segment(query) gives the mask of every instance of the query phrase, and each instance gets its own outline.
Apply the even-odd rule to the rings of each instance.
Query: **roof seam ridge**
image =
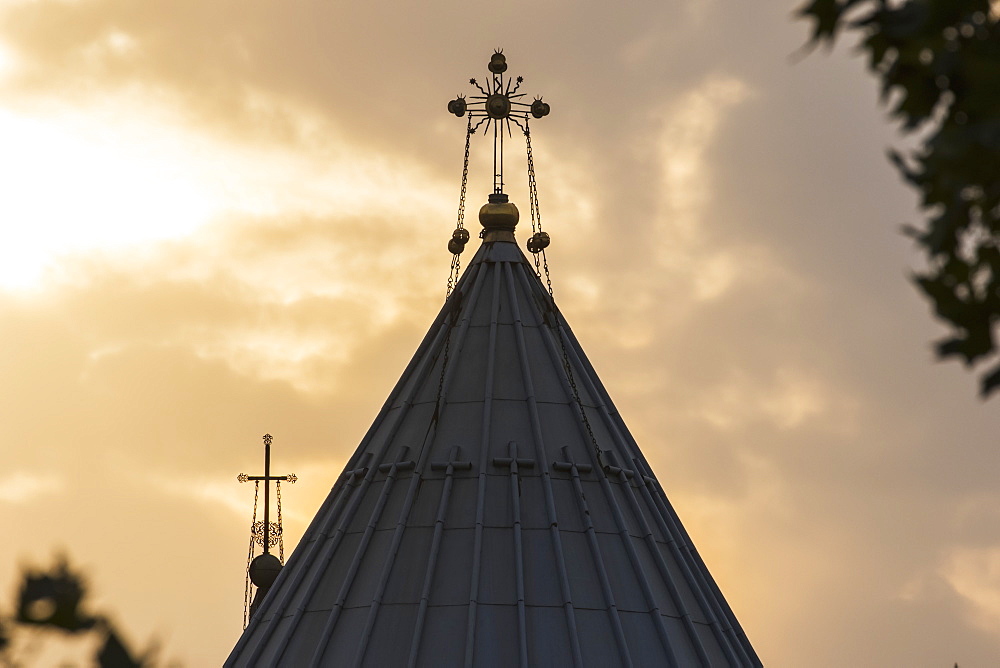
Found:
[[[493,275],[490,330],[488,342],[486,378],[484,380],[484,399],[481,425],[479,462],[480,470],[478,478],[476,520],[473,549],[473,563],[470,578],[470,599],[466,623],[465,652],[465,665],[470,667],[473,662],[475,646],[475,629],[479,592],[479,581],[481,568],[483,535],[485,515],[486,469],[489,448],[492,413],[492,404],[499,305],[499,265],[493,263],[491,272]]]
[[[395,463],[390,469],[386,478],[383,482],[370,519],[355,551],[351,562],[340,585],[337,596],[328,616],[310,661],[309,665],[315,668],[321,665],[322,659],[330,640],[354,581],[354,577],[360,567],[362,558],[369,545],[377,523],[384,509],[395,480],[395,474],[398,467]],[[402,463],[409,451],[409,446],[402,446],[397,457],[397,463]],[[370,479],[377,466],[373,466],[366,475],[366,481]]]
[[[538,459],[545,499],[546,510],[550,524],[550,536],[555,554],[568,631],[575,665],[582,666],[583,660],[568,574],[560,536],[558,530],[558,518],[554,500],[538,410],[524,336],[523,321],[515,294],[515,282],[513,268],[509,264],[505,267],[508,280],[508,293],[515,325],[515,336],[527,401],[532,432],[535,441],[536,459]],[[517,277],[523,288],[523,270]],[[526,291],[530,297],[530,286]]]
[[[299,569],[300,576],[295,587],[289,586],[278,612],[283,614],[288,605],[317,558],[319,558],[321,567],[314,571],[305,592],[314,591],[327,565],[332,558],[333,554],[346,532],[342,530],[342,525],[338,527],[328,540],[314,543],[313,561],[308,566]],[[305,613],[309,598],[308,593],[303,595],[302,601],[294,610],[289,622],[289,627],[279,641],[275,656],[276,662],[281,659],[301,618]],[[363,497],[364,479],[360,484],[352,485],[348,477],[343,488],[345,491],[343,499],[351,499],[346,508],[341,503],[341,510],[336,513],[339,519],[341,512],[345,513],[349,523]],[[272,624],[270,631],[264,638],[268,639],[278,625]],[[259,657],[259,653],[251,657],[253,664]],[[259,645],[259,651],[263,652],[264,642]],[[367,461],[363,456],[359,461]]]
[[[564,456],[571,467],[571,475],[574,485],[575,496],[579,512],[583,520],[588,543],[597,569],[603,595],[604,595],[616,640],[623,662],[628,666],[632,666],[632,661],[628,649],[617,605],[597,539],[597,535],[590,514],[576,462],[571,459],[568,446],[564,446],[562,450]]]
[[[612,419],[603,395],[608,394],[594,382],[592,373],[583,374],[583,381],[587,390],[591,395],[614,442],[643,474],[648,473],[647,465],[641,455],[637,457],[632,446],[623,436],[616,422]],[[713,633],[733,662],[740,662],[732,645],[733,638],[728,637],[725,629],[719,625],[713,603],[718,604],[713,595],[711,602],[704,595],[701,585],[694,576],[687,558],[682,553],[674,555],[682,570],[687,585],[713,622]],[[686,610],[686,605],[683,601],[668,571],[660,553],[653,544],[649,547],[679,609]],[[685,625],[695,640],[695,646],[704,662],[710,663],[704,645],[691,626],[690,613],[684,612]],[[644,516],[639,510],[630,484],[628,497],[633,507],[633,515],[649,529]],[[593,370],[577,351],[577,346],[571,346],[572,352],[578,367]],[[660,509],[654,504],[648,504],[655,517],[660,518]],[[660,528],[669,539],[673,534],[667,532],[665,525]],[[670,540],[667,544],[676,547],[675,541]],[[645,491],[645,481],[639,485]]]
[[[450,497],[454,471],[454,466],[452,462],[457,460],[461,452],[461,446],[455,445],[452,449],[447,466],[434,524],[431,546],[426,567],[419,605],[412,638],[408,663],[408,668],[414,668],[418,658],[426,612],[429,606],[430,594],[439,553],[447,507]]]
[[[392,414],[393,421],[390,426],[389,433],[380,449],[377,462],[368,461],[373,464],[365,474],[359,486],[355,487],[356,492],[344,519],[341,520],[332,540],[327,544],[322,561],[324,568],[331,558],[359,506],[365,492],[371,483],[378,465],[383,459],[412,404],[411,400],[422,383],[422,378],[434,367],[429,362],[434,356],[426,354],[437,348],[437,344],[447,331],[447,311],[442,307],[437,320],[437,332],[415,366],[407,368],[413,375],[413,382],[404,374],[397,382],[394,401],[404,394],[404,389],[410,388],[398,410],[393,413],[392,409],[380,411],[380,416],[383,420]],[[279,647],[276,656],[280,660],[305,611],[308,600],[307,594],[296,609],[283,638],[279,640]],[[258,646],[259,651],[251,656],[251,663],[257,659],[265,644],[275,630],[277,625],[270,625],[265,631]],[[381,423],[381,419],[377,417],[367,435],[369,446],[377,431],[376,423]],[[288,590],[279,610],[283,612],[297,588]],[[308,590],[314,592],[322,568],[315,573]],[[360,458],[374,453],[365,452],[366,444],[363,440],[356,452],[362,453]],[[305,576],[309,569],[303,568],[299,571]],[[377,459],[373,456],[369,459]]]
[[[421,483],[421,473],[424,469],[437,433],[437,427],[447,405],[445,398],[453,377],[455,365],[448,366],[447,351],[457,321],[458,327],[455,356],[458,357],[463,349],[471,320],[471,312],[463,312],[463,307],[475,302],[481,286],[480,281],[474,281],[471,297],[465,303],[457,302],[450,316],[451,322],[445,340],[445,351],[441,358],[441,379],[436,409],[429,424],[415,462],[413,474],[410,479],[403,505],[399,512],[390,547],[385,557],[362,634],[356,658],[356,664],[360,665],[364,657],[381,603],[381,598],[393,567],[396,554],[413,502]],[[394,465],[390,470],[391,475],[395,475],[396,469]],[[460,313],[463,317],[458,321]]]
[[[634,519],[641,528],[644,535],[640,537],[646,544],[657,568],[677,609],[681,614],[682,623],[690,636],[693,645],[699,657],[704,665],[712,665],[701,639],[692,625],[691,615],[671,574],[664,561],[661,553],[656,547],[650,527],[639,507],[631,484],[623,484],[621,488],[627,500]],[[622,482],[626,482],[626,471],[620,468],[617,474]]]
[[[616,497],[606,474],[596,475],[618,528],[618,532],[647,602],[658,613],[654,616],[653,623],[671,665],[677,667],[678,663],[650,587],[649,582],[642,567],[629,536],[627,527]],[[562,331],[562,319],[557,307],[552,303],[555,319],[555,325],[545,330],[543,338],[549,351],[550,360],[558,369],[555,337],[564,335]],[[583,427],[582,406],[573,403],[578,418],[577,423],[585,441],[589,441],[589,436]],[[558,374],[569,397],[573,395],[565,369],[561,370]],[[599,469],[603,472],[601,464],[591,448],[585,448],[595,470]]]
[[[450,311],[446,306],[441,309],[438,319],[438,331],[413,373],[413,378],[401,377],[397,384],[399,390],[395,399],[403,398],[398,410],[393,416],[394,420],[375,460],[365,474],[346,519],[341,522],[324,558],[324,568],[331,558],[342,537],[347,533],[346,528],[350,525],[364,495],[374,479],[378,467],[384,460],[385,454],[394,441],[404,419],[408,415],[413,404],[413,399],[435,365],[431,362],[437,358],[428,352],[441,348],[440,341],[450,333],[448,320],[455,308],[459,306],[460,301],[453,301]],[[290,624],[291,628],[287,631],[282,648],[283,652],[305,609],[306,600],[296,609],[296,615]],[[451,298],[459,300],[462,293],[456,289]],[[314,591],[318,582],[313,582],[310,591]],[[316,574],[317,579],[324,569],[320,569]],[[333,616],[334,625],[339,614]],[[324,648],[329,636],[322,644]],[[365,447],[363,442],[358,451]],[[382,481],[384,490],[386,481]],[[408,392],[402,392],[408,388]]]
[[[711,597],[706,597],[722,615],[722,619],[725,623],[723,629],[727,636],[735,636],[735,645],[746,660],[748,665],[759,665],[761,661],[753,659],[756,655],[752,648],[748,651],[749,641],[745,639],[745,634],[741,642],[741,627],[737,633],[738,624],[734,627],[733,622],[735,618],[731,610],[727,610],[728,605],[722,597],[714,580],[698,554],[691,544],[689,536],[655,478],[653,478],[658,493],[651,496],[660,507],[660,513],[668,523],[674,527],[674,533],[684,541],[682,553],[687,555],[688,559],[693,565],[693,573],[696,580],[700,585],[697,590],[703,593],[706,586]]]
[[[510,482],[509,487],[511,495],[514,543],[515,587],[517,603],[519,655],[521,668],[528,668],[524,575],[523,550],[521,531],[520,495],[520,483],[518,475],[518,469],[517,446],[515,440],[508,443],[510,460]]]
[[[248,647],[254,631],[262,622],[265,616],[264,611],[264,600],[256,615],[251,617],[250,621],[224,665],[229,666],[234,664],[239,657]],[[317,513],[314,523],[318,520],[325,510],[332,512],[331,507],[335,509],[344,495],[339,496],[335,493],[330,493]],[[284,609],[281,609],[271,617],[275,619],[283,618]],[[314,550],[319,540],[308,544],[309,551]],[[255,647],[260,647],[265,640],[258,637],[258,643]],[[296,558],[297,548],[290,557],[289,562]],[[301,575],[295,579],[295,583],[301,580]],[[347,489],[343,485],[340,490]]]
[[[419,378],[421,374],[417,367],[426,366],[429,351],[436,349],[438,341],[446,330],[446,322],[451,310],[455,306],[448,304],[452,296],[448,296],[442,305],[428,332],[422,340],[410,361],[400,376],[372,424],[361,441],[355,453],[355,457],[363,452],[370,442],[386,414],[398,406],[403,407],[407,402],[396,404],[397,399],[403,392],[412,376]],[[474,273],[470,270],[459,284],[464,284],[479,274],[479,268]],[[411,387],[417,387],[422,383],[414,382]],[[456,284],[456,289],[453,293],[461,293]],[[348,467],[354,462],[348,461]],[[410,396],[415,395],[411,389]],[[410,404],[416,403],[410,400]]]

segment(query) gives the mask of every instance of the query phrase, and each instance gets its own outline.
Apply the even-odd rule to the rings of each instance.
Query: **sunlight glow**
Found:
[[[16,59],[9,49],[0,42],[0,79],[1,79],[11,73],[14,69],[16,65]]]
[[[170,148],[163,138],[151,145],[107,127],[79,127],[26,118],[0,109],[0,180],[4,185],[4,196],[0,204],[6,237],[0,251],[0,287],[27,287],[37,281],[45,266],[59,254],[91,248],[128,245],[144,241],[182,235],[205,223],[216,206],[209,192],[184,169],[183,162],[178,162],[179,147]]]
[[[16,504],[23,504],[37,500],[39,497],[57,492],[63,487],[62,479],[54,475],[32,474],[21,471],[15,471],[0,480],[0,502]]]
[[[60,256],[95,250],[134,249],[150,242],[185,237],[214,220],[239,216],[350,216],[398,210],[398,201],[407,201],[409,208],[447,215],[442,203],[450,199],[417,168],[374,153],[362,156],[360,150],[336,138],[334,131],[307,113],[284,109],[307,133],[325,135],[327,145],[316,148],[295,145],[241,144],[218,139],[149,104],[141,98],[109,101],[105,107],[23,115],[0,107],[0,183],[4,183],[0,214],[6,236],[0,251],[0,290],[37,287],[48,269],[58,265]]]

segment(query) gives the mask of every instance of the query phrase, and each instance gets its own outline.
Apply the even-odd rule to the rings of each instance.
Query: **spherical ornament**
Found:
[[[529,239],[527,243],[527,249],[533,253],[537,253],[548,247],[550,243],[550,238],[548,234],[544,232],[538,232]]]
[[[496,193],[489,196],[489,202],[481,207],[479,214],[479,219],[485,230],[502,230],[513,231],[519,219],[519,211],[513,203],[508,201],[507,195],[500,193]]]
[[[277,557],[269,553],[265,553],[257,556],[252,561],[249,567],[249,576],[254,585],[265,588],[270,587],[274,582],[282,568],[282,565]]]
[[[497,93],[488,97],[485,103],[485,108],[489,116],[494,119],[503,119],[508,117],[512,108],[510,99],[505,95]]]
[[[550,106],[542,101],[540,97],[531,104],[531,112],[534,118],[542,118],[550,113]]]
[[[454,100],[448,102],[448,111],[461,118],[466,113],[467,107],[466,99],[460,96]]]
[[[464,228],[456,228],[453,233],[452,238],[463,244],[467,243],[469,241],[470,237],[469,231]]]
[[[458,254],[462,253],[466,245],[453,238],[448,241],[448,250],[453,254]]]
[[[492,56],[488,68],[492,73],[497,74],[504,73],[507,69],[507,65],[505,56],[501,52],[497,51]]]

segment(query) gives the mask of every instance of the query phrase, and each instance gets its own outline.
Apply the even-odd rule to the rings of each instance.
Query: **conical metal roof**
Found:
[[[227,661],[226,666],[615,666],[761,666],[760,662],[567,323],[511,235],[491,233],[484,242]]]

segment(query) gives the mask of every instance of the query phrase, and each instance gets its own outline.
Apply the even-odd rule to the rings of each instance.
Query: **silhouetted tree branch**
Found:
[[[77,634],[89,632],[100,634],[102,641],[93,660],[102,668],[140,668],[149,664],[146,657],[134,658],[114,625],[106,616],[88,614],[83,604],[86,592],[85,584],[81,575],[71,570],[65,558],[59,558],[49,571],[26,570],[18,594],[14,619],[0,621],[0,661],[7,665],[24,665],[9,656],[12,644],[11,639],[17,627],[44,629],[71,634]]]
[[[995,333],[1000,307],[1000,70],[999,6],[991,10],[990,0],[812,0],[798,9],[798,15],[813,21],[810,45],[832,44],[841,33],[849,32],[860,35],[859,50],[865,54],[869,70],[880,80],[883,98],[904,133],[928,130],[918,149],[905,153],[892,150],[888,155],[906,181],[919,191],[926,216],[923,226],[904,226],[904,233],[913,238],[926,257],[926,268],[912,276],[915,283],[930,300],[937,315],[951,328],[950,335],[935,345],[940,358],[958,357],[968,366],[984,366],[980,393],[985,397],[1000,387],[1000,368]]]

